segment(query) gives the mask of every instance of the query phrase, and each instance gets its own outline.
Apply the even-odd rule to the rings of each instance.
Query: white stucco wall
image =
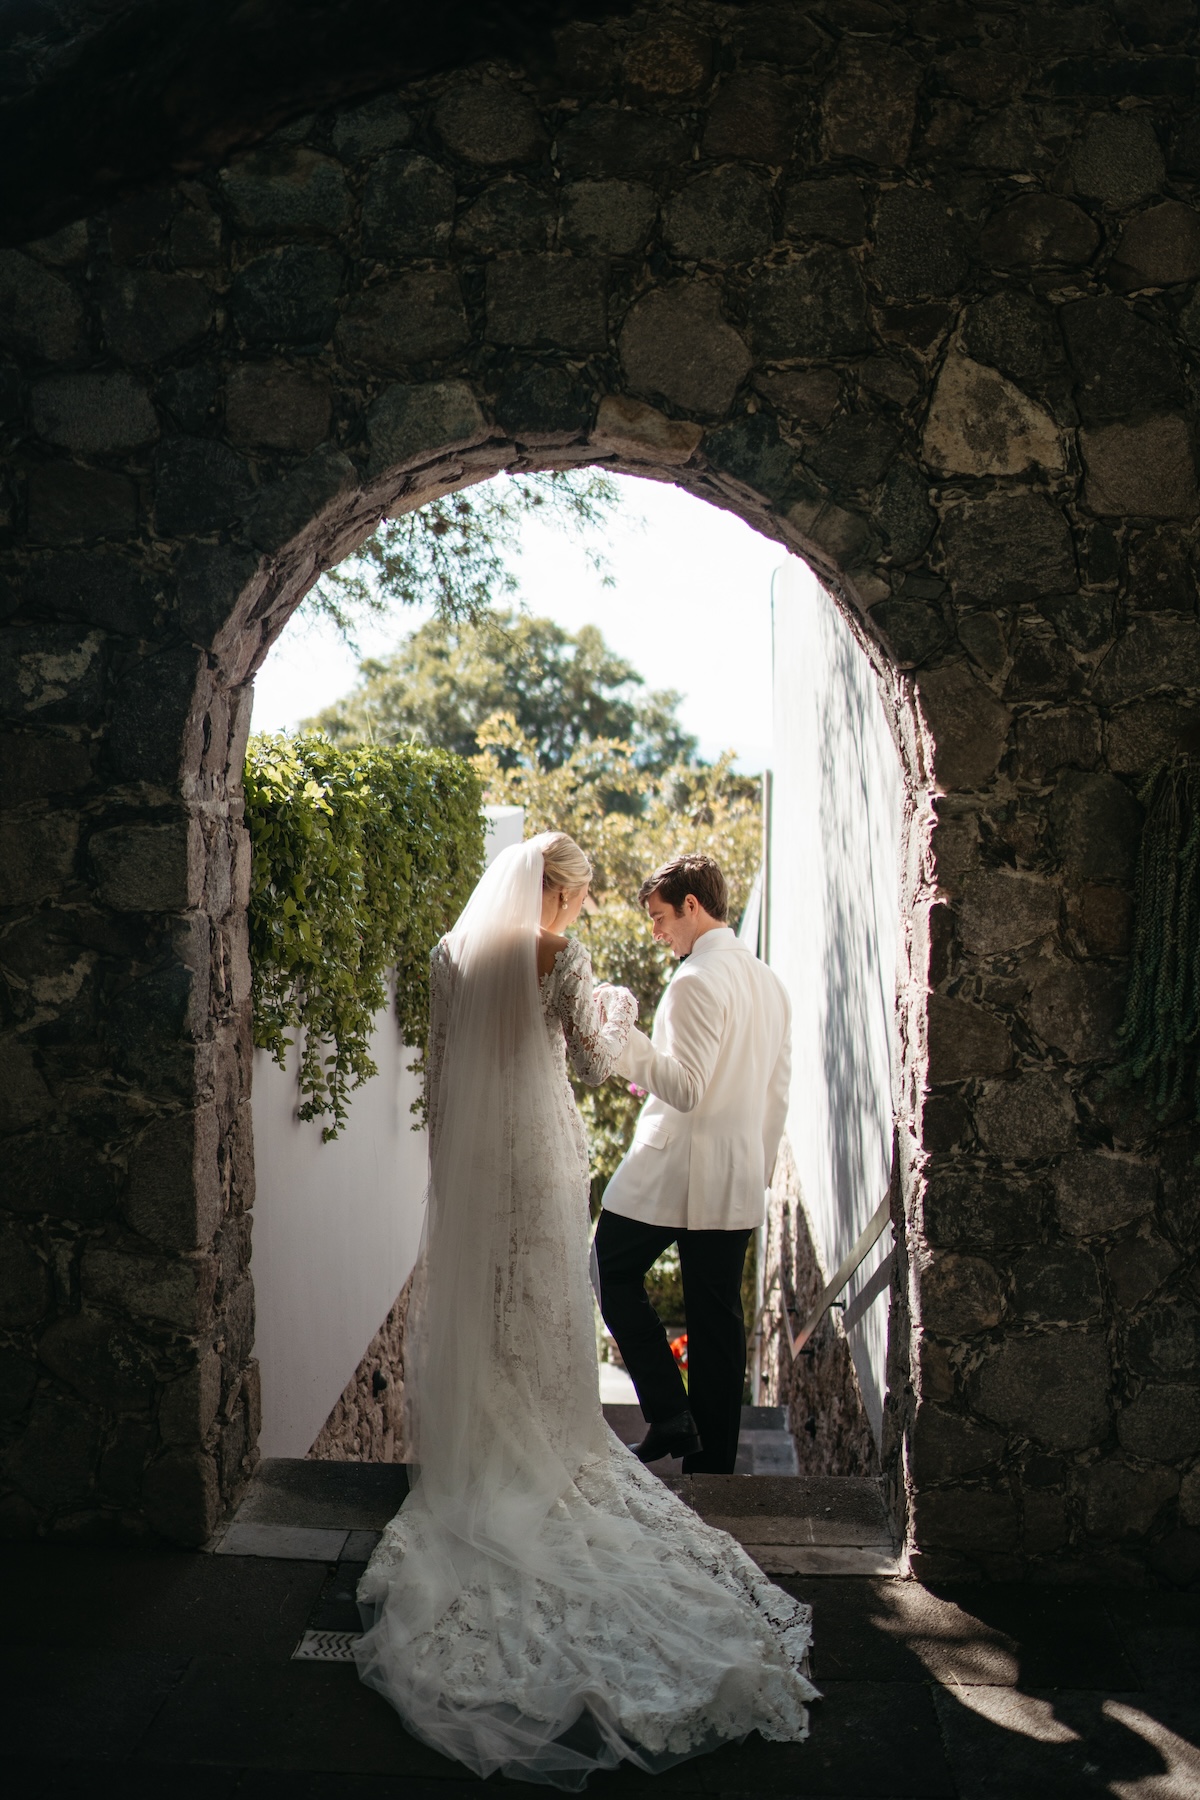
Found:
[[[400,1041],[390,1004],[377,1018],[370,1051],[380,1073],[353,1093],[347,1125],[337,1139],[323,1144],[321,1121],[299,1121],[295,1048],[283,1070],[264,1052],[256,1052],[252,1079],[256,1177],[252,1263],[256,1300],[256,1351],[261,1369],[263,1408],[261,1451],[265,1457],[304,1457],[412,1270],[420,1245],[427,1169],[426,1133],[412,1130],[420,1080],[407,1069],[415,1054]],[[488,808],[487,857],[523,837],[523,808]]]
[[[878,1206],[888,1186],[892,1148],[892,1061],[899,910],[899,858],[903,792],[900,766],[870,666],[831,601],[804,564],[791,559],[776,574],[773,591],[774,728],[768,889],[769,960],[788,987],[793,1003],[794,1058],[788,1127],[824,1278],[830,1276]],[[886,1388],[887,1290],[885,1284],[848,1335],[868,1414],[878,1439]],[[892,1234],[888,1229],[847,1290],[851,1304],[890,1253]]]

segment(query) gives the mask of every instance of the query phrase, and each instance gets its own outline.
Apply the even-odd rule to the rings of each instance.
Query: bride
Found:
[[[409,1312],[406,1391],[417,1474],[403,1507],[387,1527],[358,1589],[367,1628],[355,1651],[361,1678],[390,1701],[411,1733],[472,1769],[579,1790],[591,1772],[626,1761],[653,1772],[754,1731],[788,1741],[807,1736],[809,1609],[771,1584],[730,1536],[706,1526],[617,1440],[602,1420],[589,1272],[587,1141],[569,1084],[566,1058],[589,1086],[608,1078],[637,1015],[630,992],[594,982],[581,942],[558,934],[578,917],[592,873],[582,850],[564,833],[546,833],[500,853],[432,958],[427,1090],[431,1168],[425,1238]]]

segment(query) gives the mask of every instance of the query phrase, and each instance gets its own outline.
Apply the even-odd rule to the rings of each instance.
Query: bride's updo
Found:
[[[593,873],[592,865],[578,844],[564,832],[545,833],[543,848],[543,888],[548,891],[556,887],[573,890],[590,883]]]

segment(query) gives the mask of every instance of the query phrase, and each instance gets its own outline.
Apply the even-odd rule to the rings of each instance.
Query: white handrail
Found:
[[[890,1190],[884,1196],[869,1222],[822,1291],[815,1307],[798,1335],[793,1333],[789,1308],[781,1292],[781,1313],[792,1361],[800,1353],[827,1311],[880,1237],[890,1221]]]

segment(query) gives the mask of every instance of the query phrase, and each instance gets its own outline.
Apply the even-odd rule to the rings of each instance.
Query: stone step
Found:
[[[781,1575],[896,1575],[901,1571],[879,1481],[867,1478],[748,1475],[686,1475],[666,1472],[662,1479],[707,1522],[734,1535],[767,1573]],[[383,1528],[409,1492],[406,1466],[272,1458],[261,1465],[235,1515],[206,1548],[218,1554],[354,1565],[367,1561]]]

